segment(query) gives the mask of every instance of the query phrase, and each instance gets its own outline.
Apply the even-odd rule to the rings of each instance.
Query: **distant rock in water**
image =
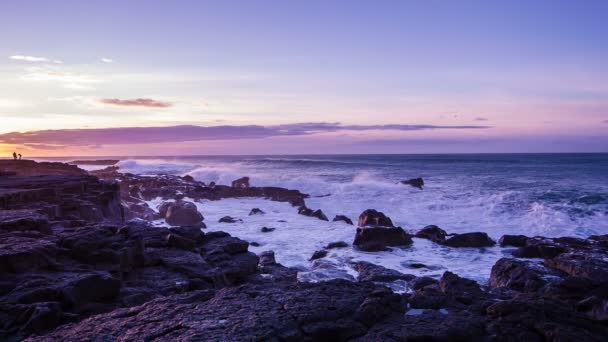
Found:
[[[186,201],[181,200],[170,203],[166,206],[162,206],[162,210],[165,214],[165,220],[169,225],[174,226],[202,226],[204,218],[202,214],[197,210],[196,204]]]
[[[304,205],[305,206],[300,206],[298,209],[298,214],[305,216],[314,217],[324,221],[329,221],[329,220],[326,215],[325,215],[321,209],[313,210],[309,208]]]
[[[315,251],[309,260],[310,261],[311,261],[326,257],[328,253],[326,250],[317,250],[319,251]]]
[[[196,180],[190,175],[183,175],[185,176],[180,177],[184,180],[188,182],[193,182]]]
[[[262,215],[266,213],[262,210],[258,208],[254,208],[250,210],[249,216],[256,215]]]
[[[440,244],[444,243],[447,233],[442,229],[435,225],[429,225],[419,231],[415,234],[416,237],[421,238],[427,239]]]
[[[344,215],[336,215],[333,220],[333,222],[342,221],[350,225],[353,225],[353,223],[351,219]]]
[[[277,228],[273,228],[265,227],[265,226],[261,228],[261,232],[264,233],[266,233],[274,231]]]
[[[365,251],[382,251],[387,250],[387,247],[392,246],[407,246],[412,244],[412,239],[410,235],[405,232],[401,227],[359,227],[357,229],[353,245],[359,249]]]
[[[447,246],[454,247],[489,247],[493,246],[497,243],[489,237],[486,233],[482,232],[473,232],[471,233],[457,234],[446,239],[443,244]]]
[[[218,222],[221,223],[231,223],[242,222],[242,220],[240,219],[234,218],[230,216],[225,216],[221,218],[220,218]]]
[[[526,243],[528,239],[529,238],[524,235],[503,235],[499,240],[500,247],[501,246],[506,246],[521,247],[525,246]]]
[[[360,214],[358,224],[359,227],[368,227],[366,226],[375,227],[394,227],[392,220],[387,216],[383,213],[372,209],[368,209]]]
[[[344,248],[349,246],[346,242],[342,241],[339,241],[337,242],[332,242],[328,244],[328,245],[323,248],[327,249],[342,248]]]
[[[68,163],[68,164],[75,165],[94,165],[109,166],[117,164],[120,160],[114,160],[110,159],[108,160],[76,160],[69,162]]]
[[[423,189],[424,184],[424,180],[421,178],[412,178],[414,179],[405,180],[401,181],[401,183],[406,185],[410,185],[417,188],[422,189]]]

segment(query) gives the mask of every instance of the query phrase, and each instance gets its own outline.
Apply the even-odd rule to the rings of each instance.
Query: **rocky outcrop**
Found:
[[[358,227],[394,227],[392,220],[387,216],[383,213],[372,209],[368,209],[360,214],[358,222]]]
[[[321,209],[313,210],[305,206],[302,206],[298,208],[298,214],[305,216],[314,217],[324,221],[329,221],[329,220],[326,215],[325,215]]]
[[[233,181],[232,182],[231,184],[232,188],[249,188],[250,186],[250,182],[249,184],[250,178],[248,177],[243,177]]]
[[[108,159],[104,160],[76,160],[69,162],[68,163],[68,164],[75,165],[94,165],[107,166],[111,166],[117,164],[120,160],[111,159]]]
[[[506,246],[521,247],[525,246],[526,243],[528,239],[529,238],[523,235],[503,235],[499,240],[500,247],[501,246]]]
[[[424,180],[421,178],[412,178],[414,179],[410,179],[401,181],[401,183],[406,185],[410,185],[413,187],[414,187],[418,188],[422,190],[424,185]]]
[[[47,176],[52,175],[57,176],[72,175],[87,175],[86,171],[81,169],[74,165],[70,165],[56,162],[36,162],[32,160],[0,160],[0,172],[7,173],[19,176]]]
[[[172,226],[187,226],[202,227],[204,226],[203,222],[204,218],[202,214],[198,210],[195,204],[191,202],[180,200],[172,202],[167,205],[162,205],[159,211],[162,216],[164,212],[165,221]]]
[[[386,250],[390,246],[407,246],[413,243],[411,236],[404,231],[401,227],[394,227],[391,219],[384,214],[373,209],[366,209],[359,217],[359,226],[357,229],[353,245],[363,251],[381,251]]]

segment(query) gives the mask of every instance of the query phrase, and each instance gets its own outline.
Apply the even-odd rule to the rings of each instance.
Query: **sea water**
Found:
[[[413,232],[433,223],[450,233],[482,231],[497,239],[504,234],[587,237],[594,234],[608,234],[608,154],[464,154],[460,155],[355,155],[168,157],[122,158],[118,165],[122,171],[140,174],[188,174],[200,181],[227,184],[239,177],[250,176],[252,186],[277,186],[299,190],[312,196],[305,202],[311,209],[322,209],[330,219],[339,214],[349,216],[355,223],[361,211],[370,208],[384,212],[397,225]],[[209,230],[221,230],[261,246],[249,248],[255,252],[274,249],[278,263],[302,269],[301,280],[322,280],[328,277],[353,277],[352,262],[367,261],[406,273],[437,277],[447,270],[482,282],[487,281],[492,266],[499,257],[510,256],[510,249],[500,247],[459,249],[440,246],[426,240],[416,239],[411,247],[397,248],[387,252],[366,253],[347,248],[331,250],[323,261],[309,262],[312,253],[333,241],[353,242],[355,228],[342,222],[326,222],[300,215],[289,204],[257,199],[228,199],[197,203]],[[426,184],[423,190],[401,184],[401,180],[422,176]],[[239,218],[244,221],[232,224],[218,223],[219,218],[227,215]],[[248,216],[250,209],[256,207],[264,210],[266,215]],[[265,226],[277,229],[264,234],[259,230]]]

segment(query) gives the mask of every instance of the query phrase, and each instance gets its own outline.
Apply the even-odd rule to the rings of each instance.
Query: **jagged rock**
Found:
[[[262,226],[261,231],[262,233],[266,233],[271,232],[275,230],[275,228],[263,227]]]
[[[389,228],[379,227],[369,227],[361,228],[357,228],[357,229],[353,245],[364,251],[379,251],[386,250],[388,246],[407,246],[413,243],[411,236],[405,232],[402,228],[398,227]]]
[[[452,236],[446,239],[443,243],[444,245],[452,247],[490,247],[496,244],[486,233],[482,232],[474,232],[470,233],[457,234]]]
[[[250,210],[249,216],[256,215],[262,215],[266,213],[262,210],[258,208],[254,208]]]
[[[323,212],[321,209],[318,209],[314,211],[311,216],[319,219],[325,221],[329,221],[327,217]]]
[[[319,251],[315,251],[309,260],[310,261],[316,260],[317,259],[324,258],[329,253],[325,250],[317,250]]]
[[[372,209],[367,209],[359,216],[358,227],[394,227],[392,220],[383,213]]]
[[[444,244],[447,233],[442,229],[435,225],[429,225],[419,231],[415,235],[415,237],[427,239],[440,244]]]
[[[421,178],[412,178],[414,179],[405,180],[401,181],[401,183],[406,185],[410,185],[417,188],[422,189],[423,189],[424,184],[424,180]]]
[[[333,220],[333,222],[340,221],[342,221],[350,225],[353,225],[353,223],[351,219],[343,215],[336,215]]]
[[[339,241],[337,242],[332,242],[328,244],[328,245],[323,248],[327,249],[342,248],[344,248],[349,246],[346,242],[342,241]]]
[[[495,288],[504,287],[519,291],[525,291],[529,292],[538,290],[547,284],[546,276],[549,274],[542,266],[535,263],[508,258],[500,258],[492,268],[489,283],[490,287]]]
[[[501,246],[506,246],[521,247],[525,246],[526,243],[528,239],[529,238],[523,235],[503,235],[499,240],[500,247]]]

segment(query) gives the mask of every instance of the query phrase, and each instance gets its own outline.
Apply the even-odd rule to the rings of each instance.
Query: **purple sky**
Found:
[[[244,153],[258,154],[291,153],[588,152],[608,152],[608,43],[608,2],[604,1],[377,1],[112,1],[39,1],[0,1],[0,128],[0,153],[18,149],[30,155],[203,154]]]

